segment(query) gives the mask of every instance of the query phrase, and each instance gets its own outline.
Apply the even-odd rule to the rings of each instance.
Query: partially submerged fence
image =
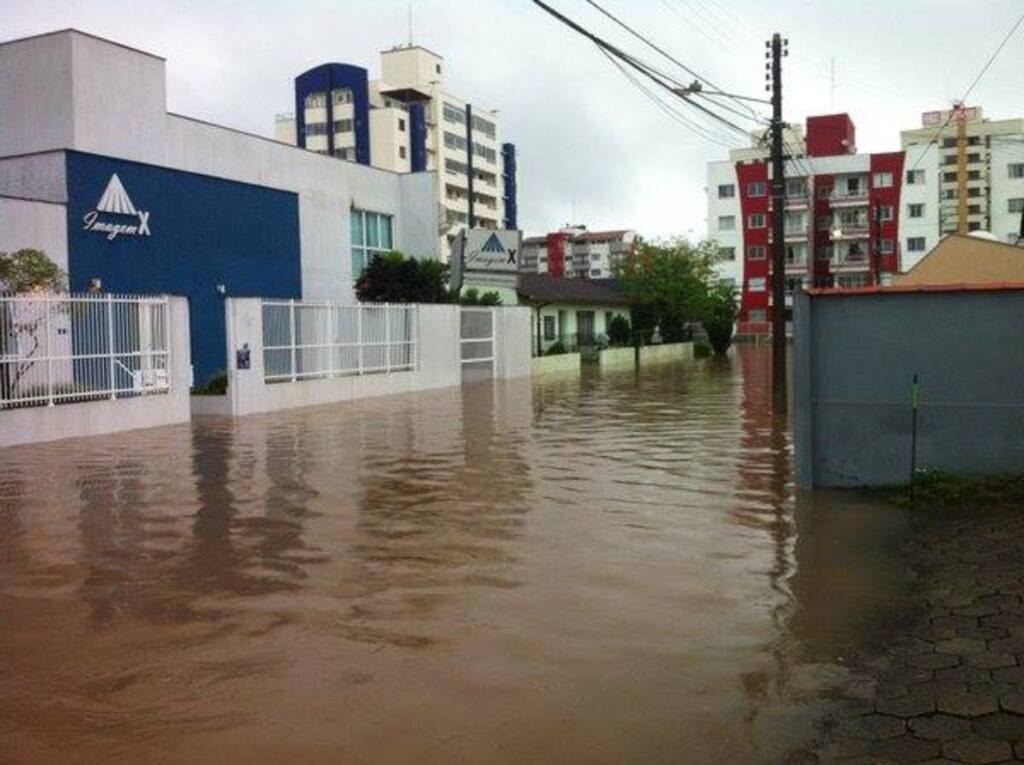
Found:
[[[168,392],[170,385],[169,298],[105,294],[0,294],[0,407],[7,408],[38,406],[102,399],[113,399]]]
[[[414,370],[417,365],[417,306],[386,304],[346,305],[285,300],[263,300],[262,307],[264,381],[269,383],[317,378],[372,374]]]

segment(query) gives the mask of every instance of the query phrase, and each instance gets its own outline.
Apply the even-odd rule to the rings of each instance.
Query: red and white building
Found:
[[[923,145],[902,151],[869,154],[856,152],[855,126],[847,114],[808,117],[805,134],[798,128],[787,129],[786,138],[785,188],[786,300],[789,307],[796,287],[850,287],[887,283],[893,275],[909,268],[939,241],[939,192],[936,154]],[[718,273],[741,290],[741,307],[737,330],[740,335],[770,334],[772,217],[771,202],[771,171],[767,147],[758,133],[750,148],[731,151],[729,160],[708,163],[708,235],[718,242],[722,259]]]
[[[521,271],[573,278],[606,279],[615,276],[641,241],[635,230],[588,231],[582,226],[569,226],[558,231],[544,235],[524,238],[519,263]]]

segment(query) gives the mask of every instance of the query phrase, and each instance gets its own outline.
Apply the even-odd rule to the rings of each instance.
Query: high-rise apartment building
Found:
[[[939,189],[939,227],[942,234],[954,232],[988,231],[1001,241],[1015,243],[1020,235],[1021,216],[1024,211],[1024,119],[990,120],[983,117],[981,107],[958,106],[950,110],[923,113],[921,127],[901,132],[901,144],[904,149],[936,145],[933,151],[938,155]]]
[[[584,226],[568,226],[560,230],[541,236],[523,238],[519,264],[520,271],[573,278],[605,279],[616,275],[627,259],[640,243],[641,239],[634,230],[587,231]]]
[[[501,140],[499,112],[477,106],[449,92],[444,85],[445,64],[442,57],[420,46],[401,46],[381,53],[381,79],[369,81],[367,69],[349,64],[323,64],[295,77],[295,114],[278,116],[275,127],[276,139],[343,159],[402,173],[436,171],[442,212],[438,235],[438,256],[447,261],[453,239],[464,227],[517,228],[517,162],[515,145]]]
[[[854,125],[847,113],[808,117],[805,134],[795,127],[786,134],[785,191],[786,302],[789,307],[796,287],[861,286],[888,282],[892,275],[909,267],[938,242],[937,154],[926,151],[924,146],[909,147],[906,151],[870,154],[857,152]],[[722,258],[718,268],[721,278],[732,282],[742,293],[738,333],[756,335],[770,333],[772,266],[771,164],[761,134],[752,134],[752,147],[731,151],[729,160],[708,163],[708,235],[717,240]]]

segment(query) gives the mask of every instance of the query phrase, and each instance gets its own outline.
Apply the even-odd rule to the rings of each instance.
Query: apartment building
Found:
[[[634,230],[587,231],[584,226],[568,226],[546,235],[524,238],[520,258],[520,271],[572,278],[605,279],[615,276],[641,240]]]
[[[275,135],[278,140],[343,159],[400,173],[435,172],[442,211],[438,234],[438,256],[446,261],[450,256],[451,243],[462,228],[517,228],[517,158],[514,144],[502,141],[499,112],[473,104],[449,91],[445,85],[445,66],[443,58],[422,46],[400,46],[381,53],[381,78],[371,81],[365,68],[349,64],[322,64],[295,78],[295,113],[276,117]]]
[[[939,189],[939,227],[942,234],[987,231],[1003,242],[1016,243],[1021,231],[1021,216],[1024,211],[1024,119],[991,120],[984,117],[981,107],[959,105],[950,110],[927,112],[922,115],[921,127],[900,132],[902,148],[936,146],[931,150],[938,155]]]
[[[791,307],[793,291],[806,287],[854,287],[888,282],[893,275],[908,268],[939,241],[938,214],[937,158],[922,146],[908,147],[905,151],[869,154],[857,152],[855,126],[847,113],[808,117],[805,132],[792,128],[786,136],[785,189],[786,303]],[[771,200],[771,169],[761,134],[752,134],[752,146],[732,151],[728,160],[708,163],[708,234],[718,242],[720,254],[719,276],[740,289],[741,305],[738,333],[759,336],[770,332],[772,219]]]

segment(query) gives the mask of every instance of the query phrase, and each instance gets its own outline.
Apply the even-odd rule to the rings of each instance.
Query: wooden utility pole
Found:
[[[786,362],[787,342],[786,338],[785,271],[785,239],[784,230],[785,208],[785,191],[782,106],[782,71],[781,60],[784,54],[784,43],[779,33],[775,33],[769,43],[772,99],[771,146],[770,154],[772,177],[772,272],[771,283],[772,307],[772,373],[773,405],[776,412],[784,412],[787,407]]]
[[[957,231],[961,234],[967,234],[969,229],[968,222],[968,195],[967,182],[968,178],[967,157],[966,116],[963,109],[963,104],[955,104],[954,109],[954,118],[957,124],[957,197],[958,201],[957,214]]]

